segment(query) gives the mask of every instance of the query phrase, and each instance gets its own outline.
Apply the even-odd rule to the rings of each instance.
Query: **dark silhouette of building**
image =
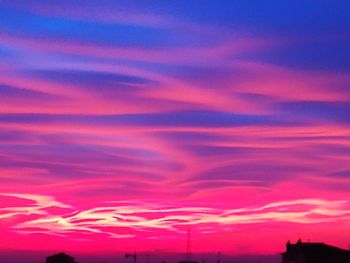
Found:
[[[125,258],[129,258],[129,257],[133,258],[133,263],[137,263],[137,256],[136,252],[132,254],[127,253],[126,255],[125,253]]]
[[[286,251],[282,253],[282,263],[350,263],[350,251],[342,249],[322,243],[318,243],[302,242],[300,239],[296,244],[292,244],[288,241],[286,247]]]
[[[54,255],[53,255],[46,258],[46,263],[77,263],[73,257],[64,253],[59,253]]]

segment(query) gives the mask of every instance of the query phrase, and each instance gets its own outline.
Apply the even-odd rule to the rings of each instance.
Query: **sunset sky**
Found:
[[[350,240],[350,1],[344,0],[265,0],[188,0],[151,1],[73,0],[0,0],[0,249],[90,251],[143,251],[156,250],[182,252],[186,249],[186,229],[191,228],[192,252],[221,252],[229,254],[268,254],[282,252],[286,241],[299,239],[324,242],[347,249]]]

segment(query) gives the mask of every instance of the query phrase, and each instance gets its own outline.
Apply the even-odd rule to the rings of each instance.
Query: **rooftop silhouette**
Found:
[[[286,245],[286,251],[282,253],[282,263],[296,263],[294,262],[303,263],[346,263],[350,262],[350,251],[339,248],[329,245],[323,243],[307,242],[303,242],[299,240],[294,245],[288,241]]]
[[[60,253],[53,255],[46,258],[46,263],[77,263],[73,257],[67,254],[63,253]]]

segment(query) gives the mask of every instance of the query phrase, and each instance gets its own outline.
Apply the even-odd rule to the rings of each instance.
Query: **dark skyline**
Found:
[[[348,248],[350,226],[350,1],[320,0],[316,1],[268,0],[168,0],[121,1],[109,0],[0,0],[0,249],[5,251],[16,250],[98,254],[105,253],[161,250],[181,254],[185,249],[187,228],[191,228],[193,253],[223,253],[229,255],[274,255],[280,252],[286,241],[300,239],[326,243],[343,248]]]

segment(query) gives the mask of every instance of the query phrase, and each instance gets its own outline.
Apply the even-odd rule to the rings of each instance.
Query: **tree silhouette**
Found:
[[[46,263],[77,263],[73,257],[64,253],[59,253],[54,255],[53,255],[46,258]]]

